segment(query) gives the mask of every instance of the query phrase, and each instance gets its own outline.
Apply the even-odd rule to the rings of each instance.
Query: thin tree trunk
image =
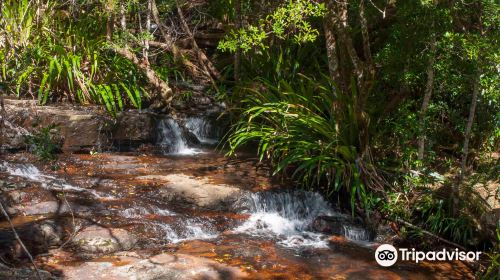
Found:
[[[239,82],[240,81],[241,61],[241,56],[242,52],[240,48],[237,48],[237,49],[234,55],[234,78],[235,82]],[[241,4],[241,0],[235,0],[234,4],[235,6],[235,11],[236,29],[238,30],[242,28],[242,23]]]
[[[422,131],[418,141],[418,160],[422,161],[424,159],[425,143],[426,135],[425,131],[426,125],[425,126],[426,120],[426,113],[428,109],[434,86],[434,78],[435,74],[434,67],[436,52],[436,38],[434,32],[431,36],[430,49],[430,55],[426,71],[427,75],[427,80],[425,92],[420,114],[420,123],[422,127]],[[431,25],[434,26],[434,24]]]
[[[106,39],[111,42],[113,30],[113,17],[110,10],[107,20],[106,27]]]
[[[461,165],[460,180],[460,184],[464,178],[466,171],[468,154],[469,152],[469,145],[472,128],[474,121],[477,102],[480,90],[480,71],[478,70],[474,79],[473,91],[469,114],[464,137],[463,153]]]
[[[175,43],[174,40],[167,31],[165,25],[161,22],[155,0],[151,0],[151,8],[152,16],[154,21],[157,25],[163,38],[165,42],[161,47],[171,52],[173,56],[174,61],[183,65],[186,69],[194,77],[198,76],[199,71],[198,67],[197,67],[192,63],[183,57],[182,53],[178,47]],[[150,44],[151,46],[151,41]]]
[[[151,28],[151,20],[152,0],[148,0],[147,10],[146,17],[146,22],[145,26],[146,30],[146,33],[149,33]],[[143,56],[144,62],[149,65],[149,40],[147,39],[144,40]]]
[[[213,64],[208,58],[205,53],[198,45],[195,39],[194,35],[191,31],[187,23],[181,8],[177,0],[176,2],[177,6],[177,11],[180,18],[183,30],[187,33],[191,40],[194,51],[197,53],[199,61],[203,68],[214,85],[215,87],[215,82],[212,78],[220,79],[220,74]]]
[[[457,184],[453,190],[452,197],[452,211],[455,216],[458,214],[459,206],[460,188],[465,178],[467,166],[467,161],[469,150],[469,144],[473,123],[474,121],[477,102],[480,90],[480,71],[476,70],[477,72],[474,78],[473,90],[469,113],[464,136],[463,153],[461,163],[461,168]]]
[[[120,6],[120,16],[121,14],[120,24],[122,31],[125,32],[126,30],[126,21],[127,23],[126,16],[126,8],[125,3],[121,3]]]
[[[337,43],[335,31],[335,19],[334,21],[335,12],[331,1],[329,1],[328,6],[329,10],[327,15],[324,21],[324,30],[326,45],[327,54],[330,77],[336,84],[341,90],[345,90],[345,85],[341,82],[341,78],[339,68],[339,63],[337,47]]]

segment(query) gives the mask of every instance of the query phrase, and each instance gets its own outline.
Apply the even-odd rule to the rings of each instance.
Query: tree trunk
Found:
[[[435,74],[434,67],[436,52],[436,38],[434,32],[431,36],[430,49],[430,55],[426,71],[427,75],[427,80],[425,92],[420,114],[420,124],[422,128],[422,131],[418,141],[418,160],[422,161],[424,159],[425,143],[426,135],[425,131],[426,127],[425,122],[426,124],[426,113],[429,106],[430,100],[433,92],[434,84],[434,78]]]
[[[469,143],[476,110],[477,102],[480,90],[480,72],[478,69],[476,75],[474,79],[473,91],[469,114],[464,137],[463,153],[461,165],[460,179],[460,183],[464,178],[466,171],[468,154],[469,152]]]
[[[339,63],[337,47],[337,43],[335,31],[335,23],[334,16],[333,3],[329,0],[328,7],[328,13],[324,21],[324,30],[326,46],[328,62],[330,77],[341,90],[346,90],[345,86],[341,80],[341,77],[339,69]]]
[[[146,23],[145,25],[146,33],[149,33],[151,28],[151,20],[152,0],[148,0],[147,10],[146,17]],[[149,40],[147,39],[144,40],[143,54],[143,58],[145,63],[149,65]]]
[[[181,21],[181,25],[184,31],[188,35],[192,42],[192,46],[198,57],[199,62],[209,78],[215,86],[214,78],[216,79],[220,79],[220,74],[213,64],[208,58],[203,50],[199,48],[194,36],[189,27],[187,23],[181,8],[177,0],[176,3],[177,11]]]
[[[240,81],[241,61],[241,56],[242,52],[240,48],[237,48],[237,49],[234,55],[234,79],[236,83]],[[242,21],[241,4],[241,0],[235,0],[234,4],[235,6],[235,13],[236,29],[238,30],[242,28]]]
[[[198,67],[183,57],[182,53],[178,47],[175,43],[174,40],[167,31],[165,25],[161,22],[155,0],[151,0],[151,8],[152,16],[154,21],[157,25],[163,38],[165,42],[161,46],[158,44],[155,46],[159,46],[171,52],[173,56],[175,62],[183,65],[188,72],[194,77],[198,76],[200,71]],[[153,46],[151,41],[149,44]]]
[[[120,6],[120,16],[121,14],[120,24],[122,31],[125,32],[126,30],[126,10],[125,3],[121,3]]]
[[[467,122],[464,136],[463,153],[461,164],[461,168],[457,184],[453,190],[452,197],[452,201],[453,205],[452,209],[454,216],[458,215],[459,206],[460,188],[465,178],[467,166],[467,161],[469,150],[469,144],[473,123],[474,121],[477,102],[480,90],[480,71],[476,70],[477,72],[474,77],[472,98],[470,106],[469,114]]]

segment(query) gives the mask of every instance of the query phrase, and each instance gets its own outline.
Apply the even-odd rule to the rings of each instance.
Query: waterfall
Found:
[[[278,239],[280,244],[289,247],[303,246],[326,247],[327,242],[322,234],[316,233],[309,231],[311,225],[315,218],[320,215],[333,215],[334,213],[328,202],[319,194],[312,192],[295,191],[291,192],[264,192],[251,194],[246,201],[248,210],[251,215],[249,219],[236,229],[236,232],[246,233],[251,235],[260,236],[273,236]]]
[[[328,202],[319,194],[314,192],[296,191],[288,191],[286,192],[267,192],[253,193],[243,200],[242,207],[248,210],[243,211],[251,214],[248,220],[238,227],[235,231],[256,236],[268,237],[270,236],[276,238],[280,244],[289,247],[307,246],[318,247],[327,247],[327,236],[313,231],[313,223],[317,217],[324,216],[334,217],[341,221],[345,220],[345,224],[341,225],[342,232],[348,240],[359,242],[369,241],[369,232],[361,227],[353,226],[349,221],[349,216],[333,210]]]
[[[368,241],[370,240],[370,236],[369,232],[365,229],[358,227],[351,226],[347,225],[344,225],[343,228],[345,237],[349,240],[354,241]]]
[[[212,239],[218,237],[218,232],[213,226],[211,221],[203,220],[199,218],[189,218],[183,219],[170,224],[162,223],[151,223],[150,226],[155,231],[162,235],[163,240],[167,240],[172,243],[177,243],[188,240],[195,240]]]
[[[219,134],[217,130],[207,118],[201,117],[190,117],[186,119],[185,124],[186,128],[197,137],[197,138],[202,144],[213,145],[218,143]]]
[[[0,171],[8,174],[14,176],[23,178],[28,180],[34,182],[40,183],[42,187],[46,189],[58,191],[73,192],[81,192],[88,193],[97,198],[102,199],[115,199],[115,197],[97,192],[96,190],[83,188],[69,184],[64,179],[58,178],[54,176],[42,173],[37,167],[31,164],[13,164],[5,162],[0,165]]]
[[[176,121],[170,118],[167,118],[159,120],[157,128],[157,144],[161,147],[164,152],[168,154],[189,155],[200,153],[201,152],[197,149],[189,147],[186,138],[184,137],[182,129]]]

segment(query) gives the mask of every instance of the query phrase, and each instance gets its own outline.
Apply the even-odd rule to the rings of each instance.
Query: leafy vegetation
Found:
[[[45,161],[52,161],[57,159],[57,155],[60,151],[60,145],[58,144],[57,137],[56,127],[52,125],[50,126],[44,127],[32,135],[26,136],[25,140],[28,145],[31,152],[37,156],[40,160]]]
[[[126,108],[151,108],[159,111],[172,110],[173,99],[187,103],[204,94],[226,103],[234,124],[227,138],[228,154],[237,154],[243,146],[253,148],[261,160],[272,163],[275,174],[294,180],[297,186],[317,190],[368,220],[378,216],[391,221],[403,220],[422,230],[406,228],[401,231],[408,236],[421,236],[424,229],[464,246],[476,247],[493,245],[493,236],[484,236],[480,218],[492,212],[494,206],[478,193],[477,185],[491,187],[498,183],[498,158],[500,125],[500,4],[492,0],[451,1],[305,0],[270,1],[227,0],[207,1],[134,0],[126,1],[50,1],[6,0],[1,2],[0,41],[1,84],[5,85],[6,93],[22,98],[34,98],[41,104],[64,101],[82,104],[101,104],[113,117]],[[47,131],[30,140],[42,158],[53,152]],[[210,89],[203,93],[180,89],[187,84],[200,84]]]

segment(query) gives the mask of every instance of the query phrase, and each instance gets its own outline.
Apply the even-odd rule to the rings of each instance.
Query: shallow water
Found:
[[[103,226],[127,229],[140,239],[134,250],[155,252],[162,251],[181,253],[208,258],[218,262],[238,267],[249,273],[251,279],[462,279],[471,277],[471,272],[461,263],[423,263],[419,265],[401,263],[389,269],[379,267],[373,259],[373,243],[366,242],[367,235],[364,229],[348,227],[344,229],[347,238],[333,238],[313,231],[310,226],[317,215],[344,215],[337,212],[318,194],[284,190],[269,177],[269,170],[252,158],[228,159],[216,152],[205,149],[204,153],[189,156],[128,153],[104,153],[92,156],[80,154],[62,155],[59,162],[60,168],[54,171],[30,163],[30,156],[22,154],[7,155],[0,159],[0,176],[13,182],[20,181],[32,182],[45,191],[64,192],[69,202],[85,206],[91,209],[91,214],[83,217]],[[198,180],[206,180],[210,183],[235,186],[251,193],[243,197],[235,209],[222,211],[203,209],[182,202],[166,201],[159,194],[167,182],[158,179],[169,174],[182,174]],[[37,217],[20,217],[13,220],[20,226],[34,221]],[[40,195],[34,186],[33,197]],[[43,260],[48,267],[53,260]],[[348,239],[365,242],[352,242]]]

